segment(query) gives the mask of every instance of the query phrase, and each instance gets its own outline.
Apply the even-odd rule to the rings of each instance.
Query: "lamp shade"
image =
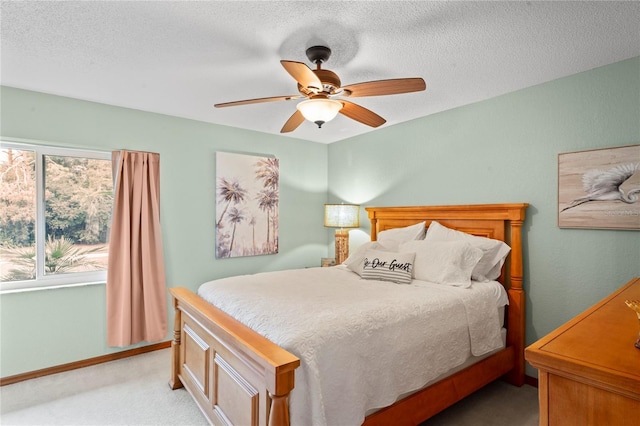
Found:
[[[296,107],[306,119],[318,125],[319,127],[326,122],[331,121],[338,113],[343,106],[341,102],[334,100],[322,98],[318,98],[314,99],[310,99],[299,103]]]
[[[359,228],[359,205],[351,204],[325,204],[324,225],[325,227],[346,228]]]

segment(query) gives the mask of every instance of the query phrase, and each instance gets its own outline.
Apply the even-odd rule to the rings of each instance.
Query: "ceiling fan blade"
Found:
[[[286,101],[294,99],[299,99],[303,97],[299,95],[291,95],[289,96],[281,96],[261,98],[252,99],[237,101],[222,103],[215,104],[214,107],[218,108],[234,106],[251,104],[267,102],[278,101]]]
[[[376,96],[406,93],[421,91],[426,89],[426,82],[421,78],[402,78],[398,79],[393,79],[365,82],[351,85],[341,88],[345,91],[344,95],[354,97]]]
[[[282,128],[280,132],[281,133],[285,133],[290,132],[296,129],[305,119],[301,112],[298,110],[296,110],[293,115],[289,118]]]
[[[303,96],[299,95],[290,95],[286,96],[280,96],[260,98],[251,99],[245,100],[214,104],[214,107],[218,108],[234,106],[251,104],[268,102],[279,101],[286,101],[303,98]]]
[[[341,103],[343,103],[343,108],[339,112],[344,115],[352,119],[372,127],[378,127],[386,122],[386,120],[380,116],[373,112],[359,105],[344,100],[340,100]]]
[[[281,60],[280,62],[288,73],[303,87],[307,88],[311,87],[321,91],[323,86],[322,83],[315,73],[305,64],[300,62]]]

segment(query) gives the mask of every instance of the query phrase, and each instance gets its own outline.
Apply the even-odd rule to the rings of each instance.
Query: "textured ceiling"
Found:
[[[338,73],[344,85],[372,80],[421,76],[428,83],[426,92],[350,99],[386,118],[384,127],[471,103],[628,58],[640,55],[640,2],[580,2],[334,1],[223,1],[182,2],[160,1],[16,2],[3,0],[1,14],[1,84],[10,86],[269,133],[277,134],[295,109],[295,100],[216,109],[215,103],[255,98],[297,94],[296,83],[278,62],[283,59],[308,63],[304,49],[321,43],[330,47],[334,54],[323,67]],[[326,143],[376,130],[340,115],[321,129],[308,121],[287,136]]]

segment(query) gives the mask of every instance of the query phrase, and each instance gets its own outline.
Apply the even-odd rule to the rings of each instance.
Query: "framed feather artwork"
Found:
[[[558,227],[563,228],[618,229],[640,230],[640,144],[635,145],[558,154]]]

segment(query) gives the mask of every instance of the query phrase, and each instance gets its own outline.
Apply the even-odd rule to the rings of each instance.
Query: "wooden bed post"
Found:
[[[520,386],[524,385],[525,375],[525,361],[524,357],[525,337],[525,308],[526,302],[523,287],[523,265],[522,250],[512,251],[510,266],[510,287],[508,290],[509,301],[508,312],[508,338],[507,345],[515,347],[515,363],[514,367],[506,376],[507,381],[513,385]],[[515,247],[522,247],[521,234],[521,230],[523,225],[524,209],[522,209],[520,219],[511,219],[511,245]]]
[[[267,374],[267,379],[266,384],[269,398],[271,401],[268,424],[270,426],[290,426],[289,398],[291,392],[294,388],[295,378],[295,369],[299,364],[299,359],[292,369],[286,366],[280,367],[276,367]]]
[[[183,385],[179,378],[180,364],[181,337],[181,311],[178,307],[178,300],[173,296],[174,316],[174,324],[173,339],[171,343],[171,375],[169,383],[170,388],[173,390],[183,387]]]
[[[269,426],[290,426],[289,410],[288,401],[289,394],[283,395],[274,395],[269,392],[269,396],[271,400],[271,407],[269,415]]]
[[[369,217],[371,225],[370,234],[370,240],[372,241],[376,241],[377,239],[377,220],[370,211],[369,216]]]

